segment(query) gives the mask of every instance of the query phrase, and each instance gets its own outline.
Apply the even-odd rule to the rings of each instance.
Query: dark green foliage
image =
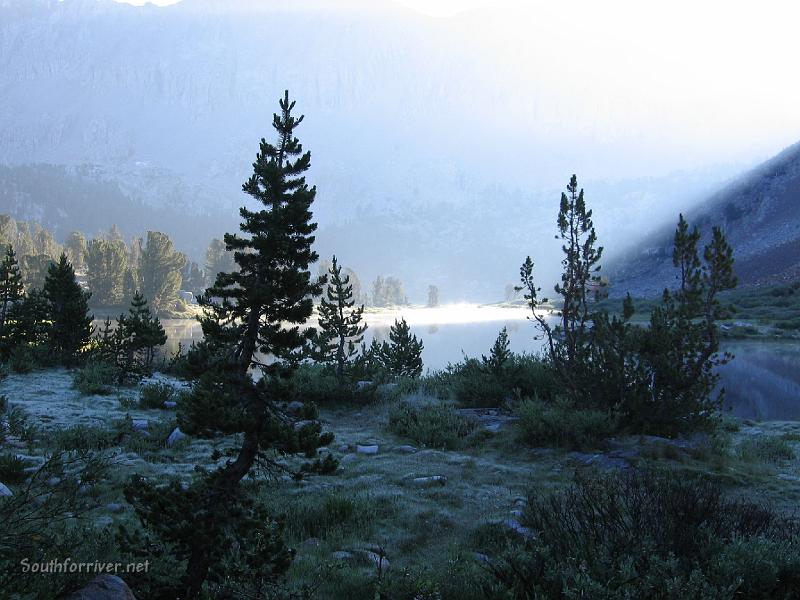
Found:
[[[112,393],[114,389],[112,385],[119,380],[119,374],[115,365],[99,360],[89,360],[83,367],[75,372],[73,376],[73,386],[77,389],[84,395],[107,395]]]
[[[81,486],[108,476],[110,461],[103,455],[84,452],[57,452],[47,458],[43,465],[28,476],[30,481],[12,486],[13,496],[0,497],[0,598],[55,598],[80,587],[87,582],[86,572],[32,574],[23,570],[22,560],[30,564],[47,563],[52,560],[62,561],[68,557],[76,561],[92,561],[99,555],[110,561],[115,560],[112,550],[104,543],[107,537],[92,534],[92,527],[86,514],[97,506],[93,495],[81,493]],[[49,481],[55,477],[61,481],[57,486],[50,485]]]
[[[498,354],[496,358],[491,357],[479,359],[467,358],[453,365],[449,365],[445,371],[438,374],[438,387],[448,389],[457,400],[468,406],[485,407],[497,407],[507,402],[524,398],[537,398],[543,400],[552,400],[564,390],[554,368],[548,360],[537,355],[509,353],[507,356]]]
[[[576,407],[567,400],[559,399],[554,401],[546,402],[538,400],[523,400],[516,409],[516,414],[519,418],[517,425],[522,441],[531,446],[540,447],[560,447],[572,450],[587,450],[595,448],[607,438],[615,434],[617,427],[617,417],[609,411]]]
[[[527,258],[520,271],[525,298],[533,312],[533,318],[546,339],[549,356],[567,395],[576,406],[618,412],[622,418],[622,425],[630,431],[671,436],[683,431],[710,427],[722,397],[714,394],[718,377],[713,369],[731,358],[719,352],[717,321],[729,315],[728,308],[721,303],[718,294],[735,286],[737,281],[732,272],[733,252],[720,229],[716,227],[700,261],[697,246],[701,234],[695,229],[692,233],[681,215],[676,233],[673,261],[679,272],[679,288],[673,292],[665,290],[661,304],[653,307],[648,328],[635,327],[629,322],[636,309],[629,295],[623,303],[622,316],[610,316],[603,308],[592,310],[587,290],[596,282],[602,248],[595,249],[596,238],[589,211],[573,175],[567,193],[563,195],[558,219],[559,237],[565,241],[562,283],[555,287],[562,300],[559,324],[553,329],[539,308],[547,300],[541,298],[533,276],[533,262]]]
[[[30,290],[12,306],[8,313],[7,322],[9,346],[12,350],[12,368],[15,354],[18,359],[24,354],[35,355],[40,358],[48,357],[43,351],[48,345],[51,327],[50,318],[50,306],[47,298],[44,293],[38,290]]]
[[[117,431],[98,426],[77,425],[66,428],[54,430],[48,437],[48,445],[56,451],[79,451],[83,452],[105,450],[119,445],[121,437]]]
[[[156,383],[142,386],[139,398],[139,403],[142,408],[149,409],[159,409],[164,408],[164,402],[173,400],[176,396],[175,389],[170,385],[166,383]]]
[[[43,292],[49,304],[49,347],[65,364],[73,364],[89,340],[93,330],[92,323],[93,317],[88,314],[88,301],[91,294],[83,290],[77,282],[72,266],[67,260],[66,255],[62,253],[59,262],[50,266],[44,285]]]
[[[410,328],[405,319],[401,318],[394,323],[390,329],[389,336],[389,342],[385,341],[379,345],[373,341],[370,351],[382,369],[391,376],[416,378],[422,374],[423,365],[422,360],[423,342],[410,332]]]
[[[355,404],[363,404],[374,400],[376,392],[376,385],[359,386],[355,383],[349,382],[342,383],[332,370],[325,365],[304,363],[298,366],[291,376],[276,383],[275,391],[278,397],[287,401],[300,401],[306,403],[322,405],[335,403],[340,405]]]
[[[463,446],[465,438],[475,431],[477,423],[474,419],[458,414],[453,408],[445,404],[439,403],[415,406],[407,402],[402,402],[392,408],[389,417],[388,428],[396,434],[407,437],[424,446],[439,449],[453,449]]]
[[[141,253],[139,269],[142,285],[142,294],[151,301],[153,308],[156,313],[162,310],[172,308],[177,300],[177,293],[181,287],[182,280],[181,271],[186,263],[186,256],[174,249],[172,242],[166,234],[154,231],[148,231],[146,243]]]
[[[15,455],[4,453],[0,455],[0,482],[9,485],[21,483],[28,477],[24,469],[30,466],[29,462]]]
[[[8,313],[12,306],[21,298],[23,291],[23,286],[22,277],[16,257],[16,254],[10,244],[6,249],[0,267],[0,333],[5,332],[6,321]]]
[[[128,315],[121,314],[116,321],[116,326],[112,328],[110,319],[106,319],[97,336],[97,355],[101,361],[113,366],[116,370],[118,383],[122,383],[133,376],[146,374],[151,372],[155,356],[156,348],[165,345],[167,338],[159,319],[151,314],[147,300],[137,291],[132,300]]]
[[[504,326],[490,351],[489,357],[482,356],[483,363],[488,372],[496,376],[502,375],[509,365],[512,354],[509,347],[509,342],[507,328]]]
[[[531,497],[521,522],[536,534],[523,546],[517,545],[491,567],[497,580],[506,586],[511,597],[523,599],[597,597],[618,599],[721,598],[792,598],[800,587],[800,541],[798,523],[759,505],[725,498],[717,485],[706,480],[669,473],[636,473],[592,479],[579,479],[574,486],[559,494]]]
[[[355,307],[352,286],[348,275],[342,276],[342,268],[338,265],[336,256],[333,256],[326,289],[318,309],[319,317],[319,331],[314,341],[315,346],[314,357],[317,361],[333,366],[338,380],[343,383],[348,370],[349,364],[358,353],[356,346],[362,342],[367,326],[362,320],[364,306]]]
[[[89,242],[86,255],[87,277],[89,287],[92,292],[93,302],[99,305],[108,306],[121,304],[123,300],[123,287],[127,264],[127,250],[124,242],[99,239],[94,239]]]
[[[156,562],[162,558],[170,564],[171,577],[161,571],[158,579],[152,575],[142,575],[141,581],[134,581],[138,588],[148,589],[149,597],[187,598],[186,590],[194,587],[187,574],[179,577],[200,547],[214,556],[204,577],[210,591],[235,584],[249,584],[264,589],[289,568],[293,554],[283,543],[279,525],[256,499],[248,486],[237,486],[222,494],[216,483],[218,472],[185,490],[178,481],[158,486],[142,477],[135,477],[124,487],[127,501],[137,507],[137,514],[149,534],[123,527],[120,534],[120,544],[144,558]]]
[[[303,176],[311,161],[293,132],[303,119],[292,117],[293,104],[286,94],[272,123],[278,138],[276,146],[262,139],[251,177],[242,189],[262,205],[259,210],[240,209],[242,235],[225,234],[226,250],[233,251],[238,270],[218,273],[214,284],[199,301],[205,312],[201,322],[205,340],[188,355],[187,362],[203,374],[179,406],[178,421],[183,432],[203,438],[237,434],[242,441],[235,458],[210,473],[201,474],[186,492],[176,484],[166,491],[137,481],[127,491],[144,526],[164,543],[172,546],[172,554],[185,564],[185,574],[173,591],[182,597],[196,598],[211,586],[238,579],[267,584],[285,571],[291,558],[270,518],[251,499],[241,483],[255,465],[274,472],[285,472],[287,468],[275,460],[280,454],[301,453],[315,460],[300,471],[332,472],[337,464],[329,455],[325,460],[316,459],[317,449],[333,440],[331,434],[321,434],[318,422],[296,427],[277,401],[282,379],[290,377],[315,334],[313,329],[301,329],[313,312],[313,298],[322,292],[320,283],[312,282],[309,266],[319,258],[312,248],[316,227],[310,210],[317,190],[307,185]],[[232,565],[226,559],[230,547],[238,548],[239,565]],[[259,355],[271,355],[275,360],[266,365]],[[235,566],[235,572],[225,572],[225,567]],[[255,381],[251,369],[262,375]]]

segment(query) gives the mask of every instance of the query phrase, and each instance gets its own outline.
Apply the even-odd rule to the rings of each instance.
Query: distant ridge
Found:
[[[735,269],[741,286],[760,286],[800,279],[800,143],[796,143],[723,188],[685,215],[690,223],[699,227],[706,242],[714,225],[721,226],[735,250]],[[613,287],[613,294],[619,296],[629,290],[633,295],[646,296],[658,294],[666,287],[672,287],[676,280],[671,258],[674,223],[670,223],[619,257],[609,270]]]

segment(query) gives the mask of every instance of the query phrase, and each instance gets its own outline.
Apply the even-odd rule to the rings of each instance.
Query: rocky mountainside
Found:
[[[741,286],[757,286],[800,279],[800,144],[799,142],[721,189],[686,214],[690,223],[698,226],[703,234],[703,244],[709,239],[712,227],[716,225],[722,227],[735,251],[735,269]],[[621,296],[628,289],[637,295],[654,295],[677,280],[671,260],[674,223],[669,227],[663,227],[617,260],[610,270],[614,293]]]

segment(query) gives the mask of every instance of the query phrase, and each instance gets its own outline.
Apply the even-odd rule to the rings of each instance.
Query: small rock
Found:
[[[164,401],[163,406],[166,409],[173,409],[177,407],[177,402],[173,401]]]
[[[519,507],[525,507],[527,504],[527,498],[523,497],[519,496],[521,497],[516,497],[513,501],[514,506]]]
[[[11,490],[4,484],[0,482],[0,496],[12,496],[13,494]]]
[[[53,487],[57,486],[61,483],[61,479],[57,477],[51,477],[46,482],[48,486]]]
[[[339,446],[338,451],[344,453],[349,452],[350,448],[351,447],[347,444],[343,444]]]
[[[379,449],[379,445],[357,445],[356,448],[357,453],[373,455],[378,453]]]
[[[345,463],[350,462],[356,459],[357,459],[357,455],[352,453],[351,453],[342,457],[339,461],[341,463]]]
[[[785,481],[800,481],[800,477],[795,476],[790,474],[781,473],[777,475],[778,478]]]
[[[515,510],[510,511],[510,514],[515,517],[517,518],[521,518],[523,515],[524,514],[522,510],[517,509],[513,509]]]
[[[501,525],[510,530],[526,538],[533,537],[533,532],[528,528],[524,526],[520,523],[514,519],[506,519],[501,522]]]
[[[353,558],[353,553],[346,551],[336,551],[331,555],[334,560],[345,561],[349,560]]]
[[[180,429],[181,428],[176,427],[171,433],[167,439],[166,443],[168,448],[173,447],[175,443],[187,437]]]
[[[364,557],[376,567],[383,569],[388,569],[390,565],[389,561],[386,557],[379,554],[375,552],[369,551],[364,551]]]
[[[148,421],[145,419],[132,419],[132,426],[134,431],[144,431],[148,429]]]
[[[108,503],[105,508],[110,512],[113,513],[119,513],[124,511],[124,505],[120,503]]]
[[[297,401],[293,401],[287,405],[286,410],[289,414],[294,415],[298,415],[303,411],[305,406],[303,402]]]
[[[97,577],[91,581],[84,587],[78,591],[66,597],[66,600],[136,600],[135,596],[125,582],[120,578],[113,575],[105,574]]]
[[[415,447],[410,445],[403,445],[395,448],[396,451],[400,453],[411,454],[411,453],[415,453],[419,450]]]
[[[492,561],[491,560],[486,554],[475,552],[473,556],[474,556],[475,560],[480,563],[488,564]]]
[[[301,547],[308,549],[318,548],[321,544],[321,539],[314,537],[312,537],[305,540],[301,543]]]
[[[31,467],[27,467],[23,468],[23,472],[28,474],[37,472],[40,468],[37,466],[29,466]]]
[[[89,484],[81,484],[78,489],[78,493],[81,495],[85,495],[90,493],[92,488]]]
[[[424,487],[443,486],[447,484],[447,478],[443,476],[435,475],[436,476],[420,477],[415,478],[411,481],[417,486]]]
[[[356,390],[361,391],[374,385],[372,381],[360,381],[356,382]]]

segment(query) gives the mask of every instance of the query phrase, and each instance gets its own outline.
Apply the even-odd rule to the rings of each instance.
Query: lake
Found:
[[[460,361],[463,356],[476,357],[488,353],[502,327],[507,327],[511,349],[516,352],[540,352],[543,341],[534,339],[537,330],[528,319],[529,311],[521,308],[484,307],[468,304],[455,304],[432,309],[424,308],[412,308],[366,314],[365,319],[369,325],[365,340],[368,345],[374,335],[379,340],[387,339],[389,329],[395,318],[404,316],[414,332],[424,343],[423,359],[426,370],[440,370],[450,363]],[[733,353],[736,358],[720,370],[721,384],[726,390],[726,407],[734,416],[764,420],[800,420],[800,343],[763,341],[725,342],[724,349]],[[186,348],[203,337],[198,322],[191,320],[163,320],[163,325],[169,337],[166,351],[173,353],[180,341]]]

